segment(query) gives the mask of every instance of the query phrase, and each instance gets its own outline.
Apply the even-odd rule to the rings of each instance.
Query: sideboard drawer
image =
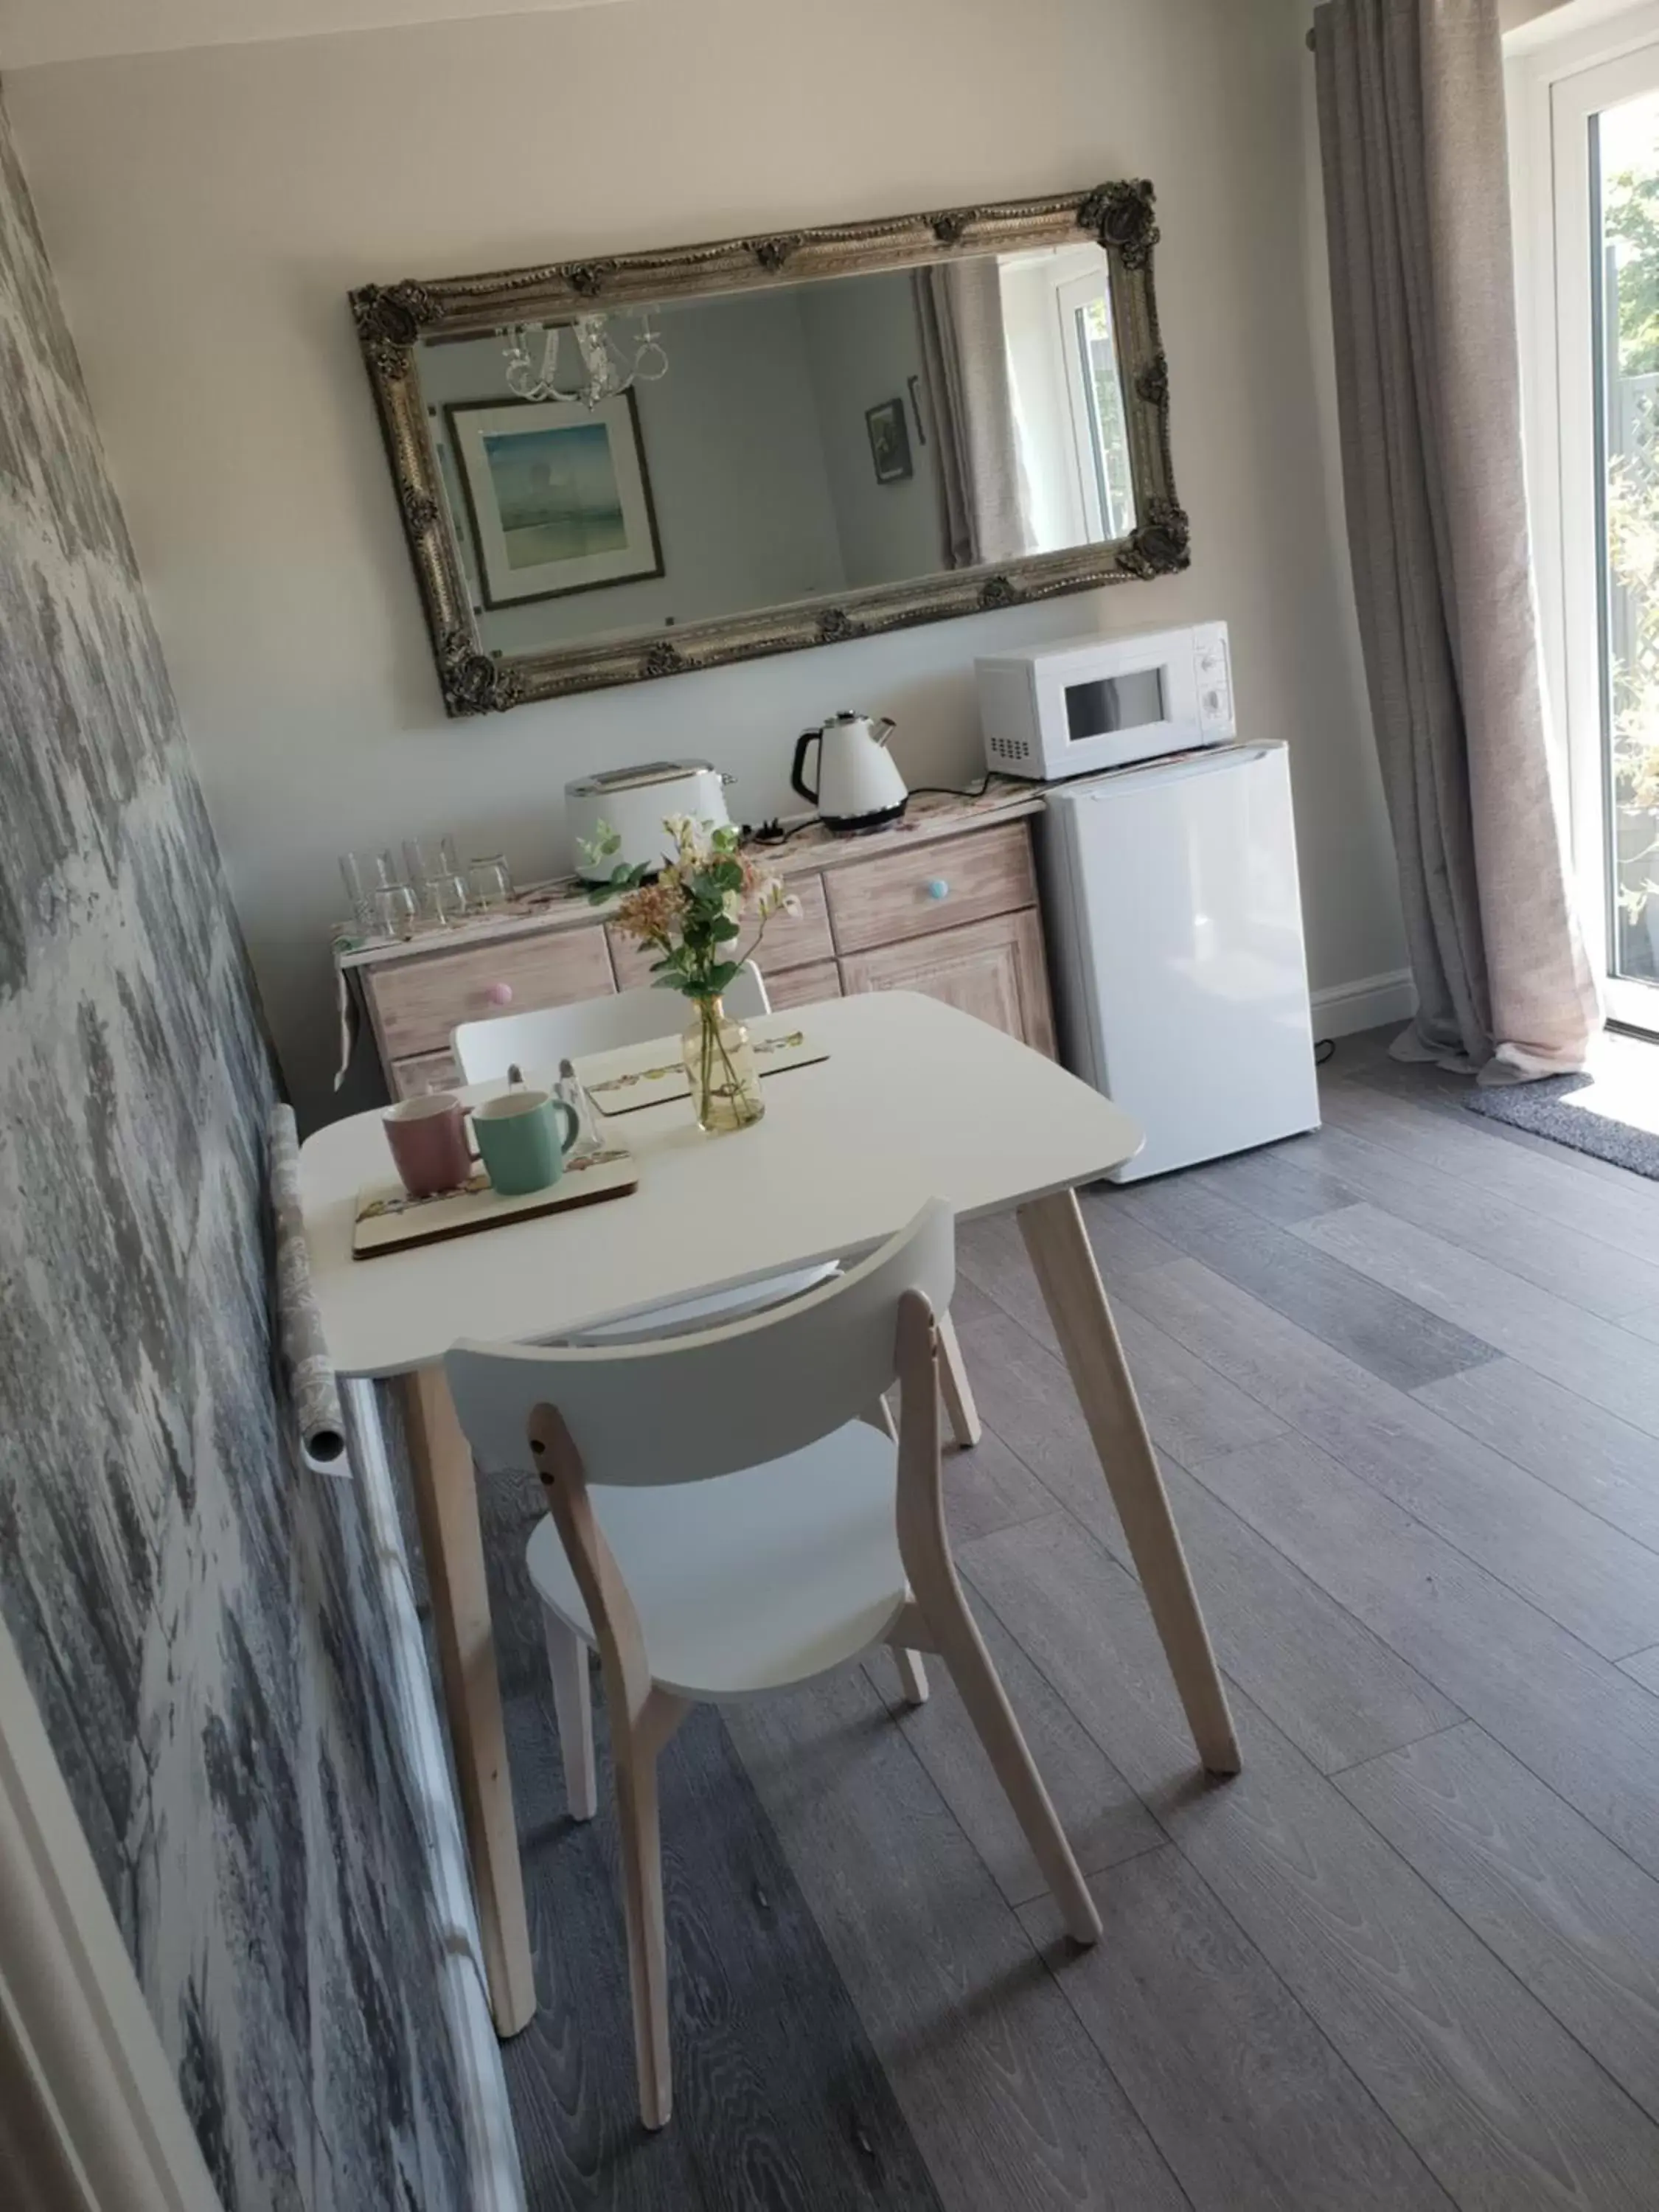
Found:
[[[446,1048],[452,1030],[461,1023],[562,1005],[612,994],[616,987],[605,929],[597,926],[509,939],[466,951],[386,963],[369,971],[366,981],[387,1059],[396,1060]]]
[[[801,902],[799,916],[780,912],[767,925],[756,963],[769,982],[774,969],[794,969],[835,957],[823,877],[813,874],[787,878],[787,890]],[[626,989],[651,984],[651,966],[659,955],[627,938],[612,925],[607,930],[618,988]],[[744,921],[744,941],[752,933],[752,920]],[[756,855],[760,865],[765,865],[763,850]]]
[[[1023,822],[920,845],[915,850],[842,866],[828,874],[829,905],[837,948],[842,954],[864,951],[1036,905],[1036,890],[1027,825]]]
[[[445,1049],[405,1058],[392,1062],[389,1085],[395,1101],[460,1088],[465,1079],[451,1051]]]
[[[818,1000],[839,997],[842,994],[839,968],[834,961],[825,961],[792,969],[764,970],[769,998],[775,1012]]]

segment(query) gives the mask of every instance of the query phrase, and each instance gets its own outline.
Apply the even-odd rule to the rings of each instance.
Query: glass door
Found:
[[[1603,973],[1609,1015],[1626,1024],[1659,1034],[1659,47],[1650,47],[1557,83],[1554,93],[1558,349],[1568,747],[1573,841],[1584,917]]]
[[[1065,368],[1081,496],[1091,537],[1110,539],[1130,533],[1136,526],[1127,428],[1110,319],[1110,303],[1103,271],[1097,271],[1059,284],[1054,299],[1060,322],[1060,353]]]

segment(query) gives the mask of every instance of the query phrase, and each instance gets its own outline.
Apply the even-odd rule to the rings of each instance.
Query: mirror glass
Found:
[[[1138,522],[1105,252],[1091,241],[665,301],[475,336],[422,335],[414,349],[419,392],[436,452],[445,514],[484,653],[508,658],[568,645],[659,637],[687,625],[1126,538]]]

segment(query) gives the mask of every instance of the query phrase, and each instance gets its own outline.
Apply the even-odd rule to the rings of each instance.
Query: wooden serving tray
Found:
[[[411,1198],[396,1181],[364,1185],[358,1194],[352,1249],[355,1261],[374,1258],[624,1196],[638,1188],[638,1164],[628,1151],[617,1146],[567,1164],[560,1179],[547,1188],[517,1197],[496,1194],[482,1168],[460,1189],[422,1198]]]
[[[585,1056],[574,1062],[575,1070],[596,1109],[608,1118],[690,1097],[690,1088],[677,1036]],[[762,1077],[827,1060],[830,1053],[781,1015],[746,1020],[757,1071]]]

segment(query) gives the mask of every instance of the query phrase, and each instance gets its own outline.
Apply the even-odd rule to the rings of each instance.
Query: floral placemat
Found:
[[[420,1198],[411,1197],[396,1180],[364,1185],[358,1194],[353,1237],[353,1259],[368,1259],[626,1195],[638,1188],[638,1167],[632,1153],[617,1146],[568,1163],[559,1180],[542,1191],[507,1197],[496,1193],[481,1168],[459,1189]]]
[[[690,1086],[677,1037],[666,1037],[583,1058],[574,1063],[577,1073],[597,1110],[610,1118],[690,1096]],[[768,1034],[764,1025],[750,1024],[751,1047],[761,1077],[825,1061],[830,1056],[828,1049],[813,1042],[800,1028],[784,1028]]]

